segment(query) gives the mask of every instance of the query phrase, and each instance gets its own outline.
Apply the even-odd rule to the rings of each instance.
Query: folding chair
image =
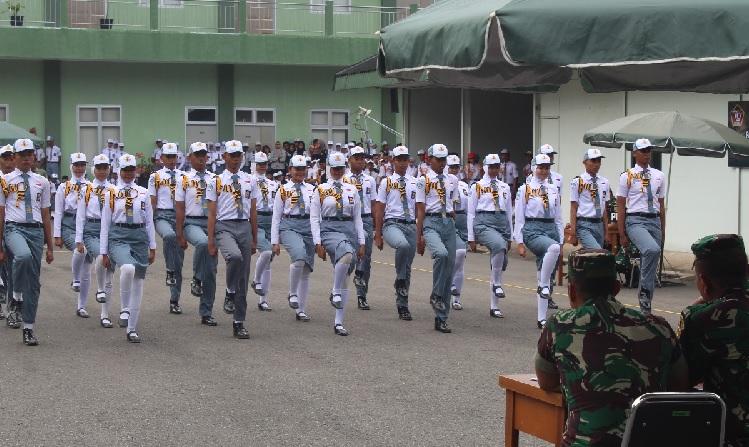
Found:
[[[703,392],[688,392],[678,393],[665,392],[644,394],[634,401],[623,438],[622,447],[652,447],[677,446],[723,447],[726,408],[720,397],[713,393]]]

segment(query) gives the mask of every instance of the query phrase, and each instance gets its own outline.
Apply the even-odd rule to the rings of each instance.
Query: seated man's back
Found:
[[[685,375],[685,364],[673,331],[663,317],[643,314],[637,310],[626,308],[613,297],[618,291],[613,254],[596,250],[582,250],[570,255],[570,303],[573,308],[556,312],[549,320],[539,339],[536,366],[539,382],[546,389],[557,375],[568,409],[568,418],[562,446],[620,446],[632,402],[643,393],[665,391],[672,377]]]
[[[747,274],[745,268],[747,261],[743,241],[737,235],[714,235],[702,239],[691,247],[696,256],[695,267],[698,287],[702,296],[696,303],[683,311],[679,331],[679,339],[689,370],[690,384],[704,383],[704,390],[718,394],[726,405],[726,418],[725,439],[732,445],[749,445],[749,292],[745,284]]]

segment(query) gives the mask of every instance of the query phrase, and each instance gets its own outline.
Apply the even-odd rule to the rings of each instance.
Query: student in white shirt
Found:
[[[251,286],[253,290],[259,297],[258,306],[259,311],[272,311],[267,301],[271,281],[271,263],[273,259],[273,248],[271,243],[272,209],[274,205],[275,196],[280,185],[274,180],[266,178],[268,171],[268,156],[263,152],[255,152],[255,176],[260,194],[257,201],[258,229],[258,241],[257,245],[259,254],[256,264],[255,274]]]
[[[608,180],[598,175],[603,155],[598,148],[587,149],[583,157],[583,162],[586,172],[572,179],[570,187],[570,225],[573,230],[569,242],[576,246],[579,240],[583,248],[598,249],[603,248],[608,228],[607,203],[611,198],[610,186]]]
[[[456,253],[454,266],[452,274],[451,294],[452,298],[452,308],[456,310],[461,310],[462,308],[460,297],[464,281],[464,272],[467,244],[468,240],[467,219],[467,214],[468,204],[471,193],[468,185],[457,177],[460,172],[461,166],[460,158],[456,155],[449,155],[447,158],[447,165],[445,172],[451,176],[456,185],[455,198],[453,201],[453,206],[455,213],[455,223],[456,233],[455,237],[456,245]]]
[[[48,176],[52,174],[60,175],[60,161],[62,153],[60,148],[54,144],[54,139],[52,136],[48,136],[46,142],[47,147],[45,148],[46,162],[46,172]]]
[[[502,149],[499,154],[502,162],[500,166],[500,179],[512,189],[513,197],[517,189],[517,182],[519,175],[518,168],[516,164],[510,160],[510,153],[509,149]]]

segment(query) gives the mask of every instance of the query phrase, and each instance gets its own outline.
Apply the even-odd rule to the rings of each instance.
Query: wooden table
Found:
[[[565,409],[562,394],[554,392],[548,392],[540,389],[533,374],[522,374],[520,375],[499,376],[499,386],[506,389],[505,440],[505,447],[518,447],[519,433],[521,431],[552,443],[557,446],[561,445],[565,424]]]

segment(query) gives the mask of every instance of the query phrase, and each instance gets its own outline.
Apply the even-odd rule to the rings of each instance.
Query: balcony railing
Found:
[[[151,30],[179,32],[216,33],[241,33],[331,36],[373,36],[376,31],[407,16],[418,9],[418,5],[399,7],[334,5],[333,1],[317,0],[301,3],[281,3],[273,1],[239,0],[17,0],[23,6],[18,15],[23,16],[23,22],[11,21],[10,15],[0,16],[0,27],[18,26],[33,27],[85,28]]]

